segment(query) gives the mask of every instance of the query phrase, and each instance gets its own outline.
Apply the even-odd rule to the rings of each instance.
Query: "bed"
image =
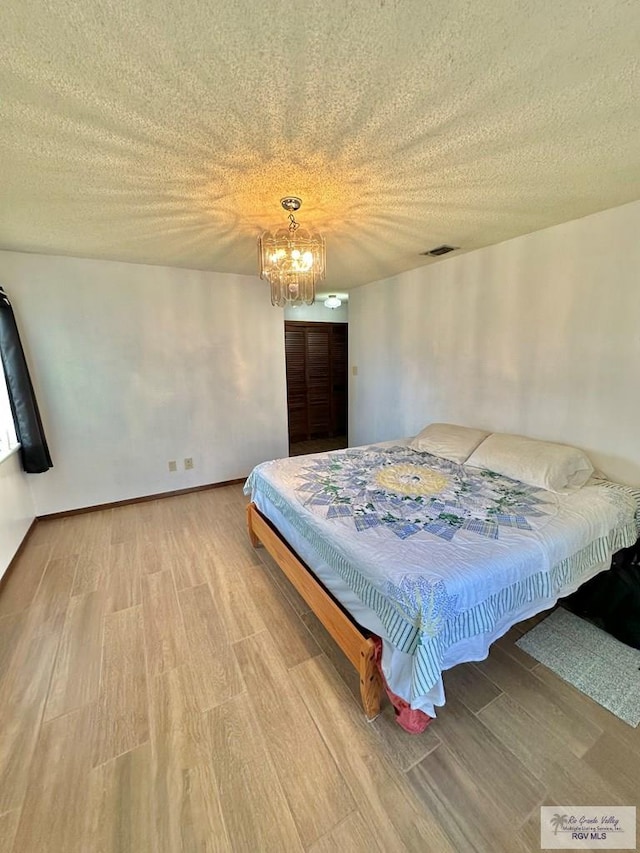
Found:
[[[546,609],[610,565],[613,552],[633,545],[638,536],[639,493],[596,476],[583,454],[540,466],[542,448],[535,444],[534,462],[526,458],[532,440],[512,437],[507,445],[487,433],[478,433],[460,447],[450,442],[403,440],[263,463],[253,470],[244,489],[251,499],[248,509],[248,530],[254,546],[262,542],[359,672],[363,707],[369,720],[378,713],[382,683],[375,663],[377,637],[382,638],[382,671],[389,688],[412,707],[433,718],[445,701],[442,672],[462,662],[485,659],[491,644],[517,622]]]

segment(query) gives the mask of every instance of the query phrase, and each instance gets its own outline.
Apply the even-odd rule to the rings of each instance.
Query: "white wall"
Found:
[[[331,323],[348,322],[348,301],[343,301],[342,305],[335,309],[326,308],[321,302],[315,302],[310,306],[303,305],[294,307],[284,307],[284,319],[293,321],[318,322],[327,322]]]
[[[288,454],[282,312],[270,305],[268,286],[256,278],[95,260],[0,252],[0,278],[11,298],[26,349],[55,467],[30,481],[37,515],[243,477],[260,461]],[[193,457],[195,470],[169,473],[167,461],[176,459],[181,469],[185,457]]]
[[[28,484],[28,477],[22,470],[19,453],[14,453],[0,462],[0,577],[3,575],[22,541],[35,515],[32,499]]]
[[[425,267],[350,291],[350,363],[358,367],[358,377],[350,376],[350,441],[352,445],[410,435],[431,421],[448,421],[576,444],[587,450],[595,464],[612,477],[634,485],[640,481],[640,201]]]

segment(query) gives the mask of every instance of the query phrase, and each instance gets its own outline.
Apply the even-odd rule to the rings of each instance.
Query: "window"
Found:
[[[4,372],[0,362],[0,458],[17,445],[17,441],[15,427],[9,399],[7,387]]]

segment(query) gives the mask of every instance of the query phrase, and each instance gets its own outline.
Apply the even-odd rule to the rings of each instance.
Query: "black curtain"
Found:
[[[26,473],[42,473],[53,467],[37,404],[11,304],[3,288],[0,286],[0,357],[4,368],[11,406],[15,421],[17,436],[20,443],[23,467]]]

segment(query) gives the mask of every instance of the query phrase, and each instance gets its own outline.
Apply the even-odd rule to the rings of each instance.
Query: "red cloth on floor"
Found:
[[[380,638],[374,636],[375,648],[375,661],[381,676],[385,690],[394,708],[397,724],[401,726],[407,732],[414,734],[422,733],[434,718],[431,717],[422,711],[411,709],[410,705],[403,699],[394,693],[387,684],[382,668],[381,662],[382,652],[382,642]]]

